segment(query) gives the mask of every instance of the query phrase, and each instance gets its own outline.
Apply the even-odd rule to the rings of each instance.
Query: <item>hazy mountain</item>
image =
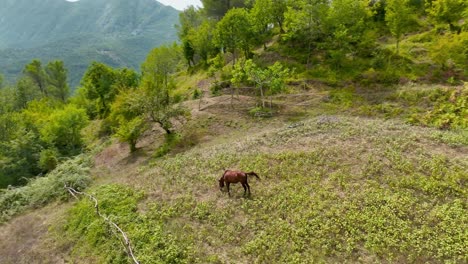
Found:
[[[170,7],[165,6],[154,0],[81,0],[77,2],[68,2],[64,0],[0,0],[0,71],[11,81],[22,69],[24,65],[34,58],[39,58],[44,62],[55,59],[63,59],[69,71],[72,83],[76,85],[90,62],[94,60],[102,61],[115,67],[124,66],[138,68],[151,48],[167,42],[174,42],[177,38],[174,26],[178,20],[178,11]]]

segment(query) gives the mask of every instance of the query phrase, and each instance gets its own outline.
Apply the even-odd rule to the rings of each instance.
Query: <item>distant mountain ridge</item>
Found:
[[[20,73],[24,64],[35,58],[41,59],[44,63],[50,60],[59,59],[63,60],[69,70],[72,85],[76,85],[90,62],[94,60],[102,61],[114,67],[129,67],[138,68],[148,52],[154,47],[178,39],[174,25],[178,22],[178,11],[171,7],[165,6],[154,0],[81,0],[77,2],[68,2],[64,0],[0,0],[0,71],[11,81]]]

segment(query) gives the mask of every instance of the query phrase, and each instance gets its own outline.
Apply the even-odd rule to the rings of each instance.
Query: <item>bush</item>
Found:
[[[58,153],[56,149],[46,149],[42,151],[41,150],[39,161],[39,168],[41,168],[44,172],[48,172],[53,170],[57,167],[58,161]]]
[[[116,223],[127,235],[131,242],[136,257],[142,263],[186,263],[186,256],[183,244],[177,243],[171,235],[166,233],[163,222],[154,221],[154,216],[146,217],[138,213],[138,204],[144,197],[144,193],[136,191],[128,187],[113,184],[101,186],[93,190],[93,195],[98,199],[100,212]],[[122,245],[119,232],[110,232],[111,227],[95,214],[94,204],[87,199],[83,199],[69,211],[66,224],[62,227],[67,239],[78,241],[74,246],[73,254],[87,258],[91,252],[94,259],[98,257],[100,263],[126,263],[130,261]]]
[[[414,114],[409,119],[409,123],[418,123],[430,126],[434,126],[443,129],[458,129],[456,128],[464,129],[468,127],[468,86],[466,83],[464,88],[456,89],[439,89],[432,93],[430,97],[436,103],[431,111],[424,114]]]
[[[65,200],[69,198],[69,194],[64,187],[66,185],[74,188],[78,190],[83,190],[90,184],[91,180],[89,169],[91,165],[91,158],[83,154],[58,165],[56,169],[49,173],[46,177],[36,178],[32,180],[25,186],[18,188],[8,189],[0,191],[0,223],[5,222],[13,216],[30,208],[36,208],[41,207],[54,200]]]

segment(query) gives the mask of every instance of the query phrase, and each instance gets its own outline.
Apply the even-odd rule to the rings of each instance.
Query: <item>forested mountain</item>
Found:
[[[130,67],[137,68],[150,49],[163,43],[176,41],[175,25],[178,18],[178,11],[170,7],[165,6],[154,0],[81,0],[77,2],[68,2],[64,0],[0,0],[0,70],[11,82],[21,71],[23,66],[35,57],[44,62],[55,59],[61,59],[69,69],[72,86],[76,85],[92,59],[104,62],[115,67]]]

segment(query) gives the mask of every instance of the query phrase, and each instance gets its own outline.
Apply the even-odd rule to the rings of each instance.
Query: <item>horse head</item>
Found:
[[[225,185],[224,182],[223,178],[219,179],[219,186],[221,191],[222,191]]]

